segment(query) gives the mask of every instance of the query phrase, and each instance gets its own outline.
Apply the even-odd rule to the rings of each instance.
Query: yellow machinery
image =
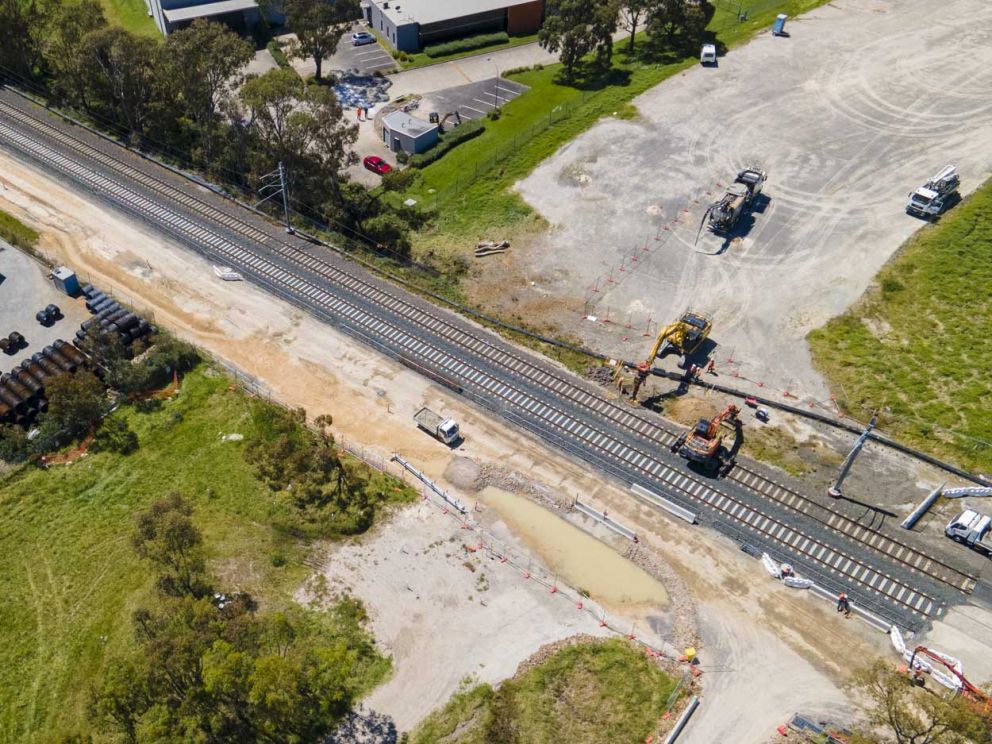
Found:
[[[631,396],[631,402],[635,402],[640,388],[650,373],[656,358],[663,355],[670,349],[677,351],[681,356],[686,356],[694,352],[708,336],[712,327],[711,318],[703,313],[687,309],[678,320],[661,329],[656,338],[647,359],[636,367]],[[622,396],[625,385],[624,364],[618,363],[614,377],[615,383]]]

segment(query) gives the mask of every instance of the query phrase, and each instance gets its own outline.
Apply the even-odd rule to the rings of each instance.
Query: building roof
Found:
[[[168,21],[172,23],[192,20],[197,18],[214,16],[239,11],[254,9],[258,7],[256,0],[220,0],[216,2],[209,2],[180,8],[168,9],[163,9],[163,13]]]
[[[424,120],[413,117],[402,111],[395,111],[383,117],[383,124],[392,131],[401,131],[413,137],[418,137],[438,128],[436,124],[432,124]]]
[[[401,25],[409,23],[429,24],[530,3],[534,0],[459,0],[455,3],[450,0],[371,0],[394,24]]]

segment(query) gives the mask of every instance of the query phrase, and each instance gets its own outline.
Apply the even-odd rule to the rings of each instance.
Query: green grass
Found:
[[[28,252],[34,252],[39,235],[36,231],[8,213],[0,210],[0,238],[12,245]]]
[[[622,640],[613,640],[569,646],[495,689],[485,684],[458,692],[444,708],[431,714],[410,737],[411,744],[481,744],[492,741],[507,741],[546,744],[565,742],[572,744],[639,744],[654,732],[676,683],[634,646]]]
[[[108,22],[113,25],[119,25],[134,33],[157,38],[162,38],[152,18],[148,14],[144,0],[101,0]]]
[[[243,457],[243,441],[221,441],[227,433],[251,434],[250,400],[239,390],[230,390],[230,379],[202,367],[184,380],[180,394],[154,413],[139,414],[129,407],[119,410],[141,439],[138,451],[126,457],[108,453],[92,454],[70,466],[55,466],[46,472],[26,465],[0,481],[0,548],[5,560],[0,585],[0,741],[53,742],[62,734],[86,730],[87,689],[101,676],[105,663],[133,644],[130,617],[135,608],[147,603],[154,590],[151,568],[136,558],[128,541],[135,514],[153,500],[176,490],[195,503],[194,521],[203,534],[211,572],[225,589],[248,591],[259,599],[262,611],[285,604],[310,571],[304,563],[308,546],[273,525],[281,523],[289,508],[256,479]]]
[[[437,218],[418,237],[416,249],[419,256],[430,250],[463,251],[468,241],[481,236],[515,232],[540,226],[534,214],[520,197],[509,192],[509,186],[528,175],[538,164],[605,116],[633,117],[629,101],[678,72],[698,63],[695,49],[687,56],[675,54],[648,56],[645,36],[639,33],[633,54],[624,42],[617,42],[613,68],[607,74],[584,81],[582,87],[560,83],[560,64],[509,76],[532,89],[502,107],[501,119],[487,124],[487,132],[424,170],[421,178],[408,194],[425,206],[438,208]],[[757,0],[746,4],[750,9],[747,22],[737,22],[738,3],[719,2],[708,29],[719,44],[729,48],[770,27],[776,13],[785,12],[792,16],[821,5],[826,0]]]
[[[922,228],[880,272],[874,285],[852,309],[808,336],[815,363],[826,376],[841,405],[853,415],[866,420],[875,408],[882,408],[881,426],[890,434],[907,443],[986,474],[992,471],[992,419],[989,415],[990,373],[992,366],[992,301],[988,289],[992,281],[992,180],[942,218],[937,225]]]

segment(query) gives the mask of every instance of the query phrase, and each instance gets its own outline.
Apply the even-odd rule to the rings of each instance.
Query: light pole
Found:
[[[499,107],[499,84],[500,74],[498,66],[495,60],[491,57],[486,60],[492,62],[496,71],[495,86],[495,101],[493,110],[496,111]]]

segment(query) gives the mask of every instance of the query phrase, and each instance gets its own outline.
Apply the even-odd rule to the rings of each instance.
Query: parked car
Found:
[[[384,175],[390,172],[392,169],[391,165],[382,158],[378,156],[371,155],[365,157],[363,160],[364,167],[371,171],[380,175]]]
[[[703,44],[701,51],[700,60],[702,65],[715,65],[717,62],[717,52],[714,44]]]
[[[376,39],[371,33],[362,31],[364,32],[357,32],[352,34],[352,45],[357,46],[371,44],[375,43]]]

